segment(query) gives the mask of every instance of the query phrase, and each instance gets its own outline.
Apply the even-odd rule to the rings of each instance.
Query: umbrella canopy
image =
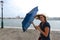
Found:
[[[34,8],[28,13],[27,13],[23,21],[22,22],[22,28],[24,32],[27,30],[31,23],[34,19],[34,17],[35,17],[38,10],[38,6]]]

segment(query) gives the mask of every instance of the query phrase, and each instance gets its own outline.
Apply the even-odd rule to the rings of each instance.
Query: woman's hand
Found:
[[[35,29],[40,31],[40,27],[35,25],[33,22],[31,22]]]

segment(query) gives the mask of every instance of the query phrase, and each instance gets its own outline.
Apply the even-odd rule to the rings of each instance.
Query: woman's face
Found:
[[[45,21],[43,16],[40,16],[40,21],[43,22]]]

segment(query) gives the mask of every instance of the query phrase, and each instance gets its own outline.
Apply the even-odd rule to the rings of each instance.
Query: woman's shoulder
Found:
[[[49,24],[49,22],[45,22],[45,24]]]
[[[45,26],[51,27],[50,26],[49,22],[45,22]]]

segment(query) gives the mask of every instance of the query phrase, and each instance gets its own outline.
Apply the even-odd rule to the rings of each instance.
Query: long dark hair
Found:
[[[46,16],[42,14],[39,14],[35,16],[36,19],[40,19],[40,16],[43,16],[45,21],[47,21],[46,18]]]

